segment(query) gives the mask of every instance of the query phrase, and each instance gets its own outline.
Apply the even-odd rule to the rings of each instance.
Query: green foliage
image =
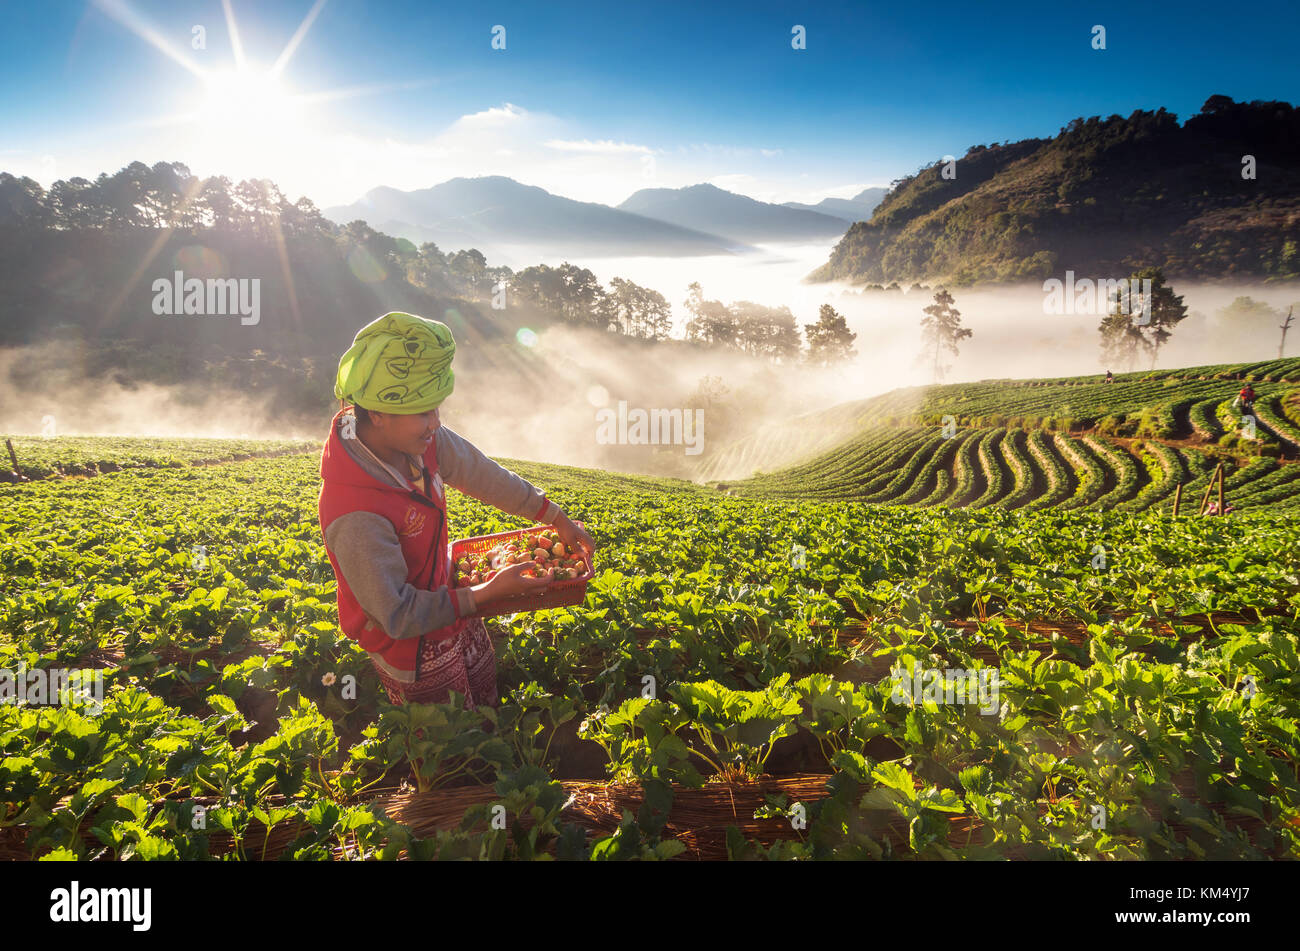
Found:
[[[497,708],[387,703],[360,650],[337,632],[334,587],[315,522],[316,460],[301,456],[0,488],[0,669],[104,663],[103,711],[0,703],[0,841],[10,854],[49,860],[252,859],[661,859],[681,856],[681,800],[719,778],[748,782],[807,753],[799,769],[826,769],[824,788],[808,803],[773,795],[762,815],[787,826],[781,842],[727,835],[729,854],[746,859],[897,858],[1237,859],[1300,855],[1300,789],[1295,778],[1300,585],[1297,579],[1296,466],[1260,458],[1227,467],[1227,490],[1240,511],[1227,518],[1168,517],[1174,478],[1184,479],[1184,505],[1210,477],[1194,456],[1148,438],[1130,454],[1103,440],[986,430],[945,439],[931,432],[897,431],[797,484],[809,497],[720,498],[698,487],[518,463],[517,472],[555,485],[552,496],[598,535],[598,571],[581,606],[494,619],[502,697]],[[554,777],[603,749],[609,778],[640,784],[643,801],[603,834],[588,836],[565,816],[570,791]],[[417,791],[476,786],[485,797],[457,826],[418,835],[372,801],[406,779]],[[894,698],[892,670],[996,669],[1000,694],[987,713],[974,705]],[[938,490],[940,471],[984,503],[969,510],[865,504],[858,497],[898,498],[924,479],[918,503]],[[484,534],[519,521],[454,492],[448,502],[456,534]],[[1037,511],[1007,511],[1029,467],[1045,476]],[[1124,379],[1097,395],[1125,414],[1118,388],[1165,384]],[[971,388],[965,411],[1002,412],[985,390]],[[1068,400],[1071,412],[1093,413],[1081,380]],[[933,408],[951,412],[961,394],[939,387]],[[1019,626],[1052,619],[1075,638]],[[1261,382],[1261,402],[1286,393],[1281,383]],[[1065,386],[1020,390],[1056,402]],[[198,569],[188,553],[202,539],[208,562]],[[1169,400],[1213,397],[1169,386]],[[1106,828],[1093,828],[1093,806],[1105,810]],[[1212,627],[1186,620],[1211,611]]]
[[[1260,210],[1266,206],[1295,207],[1295,181],[1290,172],[1300,161],[1300,110],[1285,102],[1235,103],[1225,97],[1210,97],[1202,111],[1182,124],[1164,109],[1134,111],[1130,116],[1075,118],[1053,138],[972,147],[946,178],[939,161],[896,182],[868,221],[854,223],[823,266],[809,277],[819,281],[879,282],[946,281],[952,286],[1060,277],[1064,260],[1078,274],[1116,274],[1146,265],[1189,276],[1295,279],[1300,273],[1296,224]],[[1213,169],[1239,166],[1245,153],[1260,156],[1259,176],[1246,192]],[[1159,237],[1132,226],[1137,221],[1162,221]]]
[[[464,708],[464,696],[453,693],[449,704],[404,703],[384,710],[376,726],[367,728],[364,735],[368,742],[352,750],[353,759],[373,763],[391,763],[404,759],[412,769],[417,791],[426,792],[464,773],[486,775],[487,766],[508,767],[513,761],[510,748],[504,740],[483,728],[483,714]]]

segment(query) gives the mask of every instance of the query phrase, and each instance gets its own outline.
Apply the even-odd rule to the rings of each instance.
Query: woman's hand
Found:
[[[596,545],[594,540],[586,530],[583,522],[575,522],[563,513],[551,524],[563,543],[575,551],[581,551],[590,566]]]
[[[522,571],[537,568],[533,562],[530,561],[503,567],[488,581],[473,588],[476,605],[516,595],[537,593],[545,590],[551,583],[551,578],[544,574],[540,577],[534,578],[524,577]]]

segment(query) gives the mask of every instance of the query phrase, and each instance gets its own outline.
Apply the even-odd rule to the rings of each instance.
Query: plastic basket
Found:
[[[545,591],[527,595],[516,595],[479,606],[476,616],[489,617],[581,604],[585,600],[588,582],[595,576],[590,561],[580,552],[576,557],[582,558],[585,570],[575,578],[551,583]],[[539,524],[528,528],[456,540],[448,546],[449,564],[454,575],[454,564],[461,556],[482,554],[506,542],[520,539],[525,535],[553,528],[553,525]]]

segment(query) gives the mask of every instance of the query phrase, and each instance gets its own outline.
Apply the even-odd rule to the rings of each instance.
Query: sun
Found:
[[[198,110],[198,120],[205,125],[265,133],[274,129],[277,125],[294,120],[296,110],[278,78],[250,66],[208,74],[204,79],[204,98]]]
[[[236,68],[205,74],[195,107],[192,146],[208,166],[232,177],[278,178],[304,160],[311,134],[307,120],[308,106],[285,87],[278,76],[249,64],[242,64]]]
[[[319,186],[337,178],[338,168],[333,156],[346,137],[336,134],[326,103],[346,98],[375,95],[427,85],[434,80],[424,79],[329,89],[288,87],[281,79],[328,0],[315,0],[270,66],[247,57],[230,0],[222,0],[232,59],[230,67],[213,69],[206,55],[202,60],[141,16],[132,6],[133,0],[89,0],[98,10],[114,19],[197,80],[197,85],[151,91],[165,98],[172,114],[136,121],[147,126],[177,126],[173,158],[184,158],[198,176],[221,175],[235,182],[247,178],[268,179],[278,184],[313,180]]]

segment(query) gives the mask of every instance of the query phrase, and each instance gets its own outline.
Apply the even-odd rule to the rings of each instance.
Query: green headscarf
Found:
[[[454,377],[451,367],[455,344],[450,328],[441,322],[401,312],[391,312],[373,321],[358,332],[351,347],[340,360],[334,391],[335,397],[369,410],[407,414],[427,412],[440,404],[453,391]]]

